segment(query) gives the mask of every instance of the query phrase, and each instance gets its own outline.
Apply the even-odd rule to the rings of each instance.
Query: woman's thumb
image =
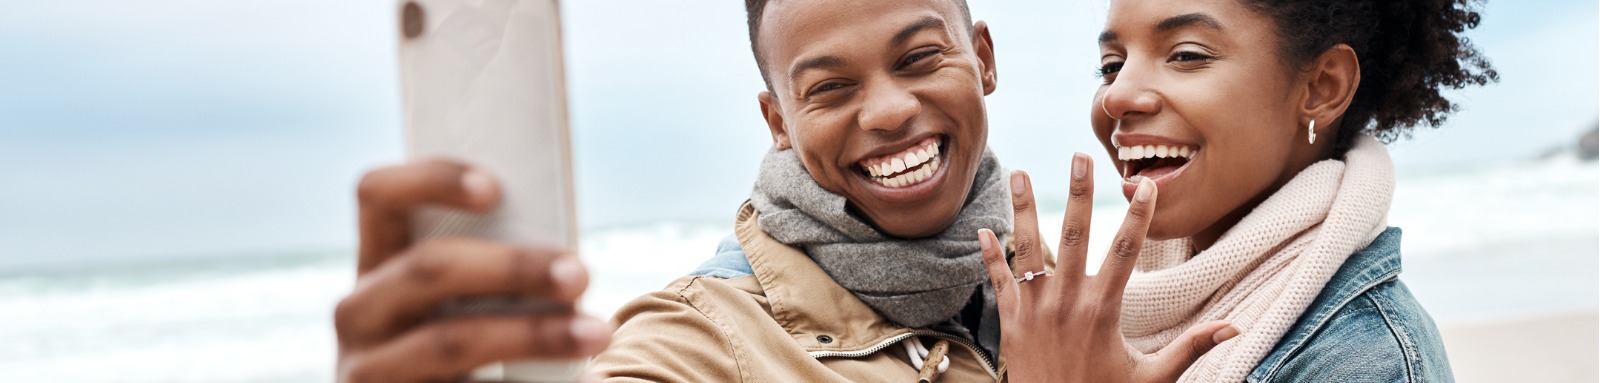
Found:
[[[1240,330],[1226,321],[1218,320],[1195,325],[1181,335],[1171,343],[1155,353],[1153,360],[1155,375],[1167,377],[1161,381],[1174,381],[1196,361],[1221,343],[1240,335]]]

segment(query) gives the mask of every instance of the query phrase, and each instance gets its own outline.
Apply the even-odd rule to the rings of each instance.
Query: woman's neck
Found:
[[[1190,237],[1190,241],[1193,248],[1191,252],[1191,256],[1204,251],[1212,246],[1219,240],[1221,236],[1234,226],[1260,203],[1263,198],[1257,200],[1253,200],[1242,207],[1230,213],[1219,220],[1211,226]]]
[[[1201,231],[1189,237],[1189,241],[1194,247],[1189,255],[1197,255],[1216,244],[1216,240],[1222,239],[1222,235],[1231,229],[1259,206],[1265,200],[1275,194],[1300,173],[1316,163],[1334,159],[1334,141],[1339,138],[1331,138],[1316,144],[1296,153],[1290,157],[1291,165],[1268,186],[1247,202],[1234,210]],[[1338,127],[1339,120],[1333,120],[1333,127]]]

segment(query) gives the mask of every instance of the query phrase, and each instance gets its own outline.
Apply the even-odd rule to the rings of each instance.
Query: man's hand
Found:
[[[1139,255],[1156,203],[1156,185],[1148,179],[1140,183],[1126,218],[1099,273],[1092,277],[1084,274],[1092,200],[1091,159],[1079,153],[1073,158],[1073,172],[1055,274],[1028,276],[1029,272],[1042,273],[1044,268],[1033,196],[1027,175],[1019,171],[1012,174],[1013,202],[1015,214],[1014,261],[1018,275],[1013,274],[992,231],[980,230],[983,254],[998,301],[1002,331],[1001,347],[1007,360],[1010,382],[1173,382],[1205,352],[1240,332],[1223,320],[1197,324],[1157,353],[1144,354],[1127,343],[1120,330],[1120,319],[1123,291]]]
[[[572,252],[554,249],[524,248],[466,238],[440,238],[412,243],[409,218],[415,209],[428,205],[448,206],[482,213],[499,204],[500,194],[496,181],[486,173],[457,163],[436,160],[409,163],[368,172],[358,186],[360,242],[357,285],[336,307],[334,322],[339,344],[338,382],[403,382],[459,380],[474,369],[495,361],[542,358],[575,359],[594,355],[609,345],[611,326],[597,319],[577,313],[573,307],[589,283],[586,269]],[[517,296],[545,300],[563,308],[559,312],[438,317],[434,315],[441,303],[476,296]]]

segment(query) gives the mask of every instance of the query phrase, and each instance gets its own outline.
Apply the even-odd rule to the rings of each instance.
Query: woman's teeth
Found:
[[[862,166],[871,177],[874,182],[886,187],[895,188],[905,187],[919,183],[928,179],[938,170],[940,165],[939,154],[939,141],[929,139],[923,145],[892,156],[863,161]]]
[[[1142,146],[1118,147],[1118,159],[1123,161],[1138,160],[1150,158],[1178,158],[1191,159],[1199,150],[1185,146],[1149,145],[1140,145]]]

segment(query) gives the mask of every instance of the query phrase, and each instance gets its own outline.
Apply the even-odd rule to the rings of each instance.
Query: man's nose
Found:
[[[890,81],[883,81],[866,87],[861,111],[858,116],[860,129],[869,130],[896,131],[902,128],[915,116],[920,113],[921,101],[908,89]]]

